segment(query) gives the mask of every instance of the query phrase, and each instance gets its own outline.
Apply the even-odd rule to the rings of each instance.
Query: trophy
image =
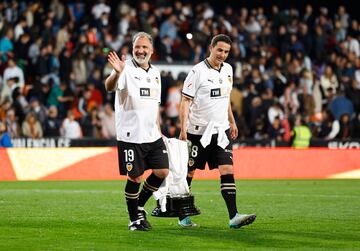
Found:
[[[163,138],[167,149],[169,160],[169,173],[157,191],[152,194],[157,201],[157,207],[152,212],[152,216],[161,217],[176,217],[191,216],[200,214],[200,210],[194,205],[194,198],[189,189],[186,179],[188,167],[187,166],[189,157],[188,154],[188,147],[187,142],[173,138]]]

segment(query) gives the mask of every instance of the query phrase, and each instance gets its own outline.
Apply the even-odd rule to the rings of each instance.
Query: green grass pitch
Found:
[[[237,203],[240,211],[246,213],[257,213],[257,219],[253,224],[236,230],[228,228],[228,216],[219,188],[219,181],[203,181],[195,180],[192,185],[196,203],[202,213],[192,219],[201,226],[193,229],[182,229],[177,226],[177,219],[149,217],[153,230],[146,232],[131,232],[127,230],[128,219],[123,192],[125,181],[56,181],[24,182],[0,182],[0,250],[178,250],[294,250],[360,250],[360,180],[237,180]],[[152,197],[146,207],[147,211],[151,211],[156,204]]]

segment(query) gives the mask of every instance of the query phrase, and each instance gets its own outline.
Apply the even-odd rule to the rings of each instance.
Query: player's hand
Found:
[[[121,73],[123,70],[125,66],[125,59],[126,59],[125,55],[122,55],[120,60],[117,54],[113,51],[108,54],[108,61],[112,66],[117,73]]]
[[[230,136],[232,140],[235,140],[238,136],[238,129],[235,123],[230,123]]]
[[[187,139],[187,134],[186,130],[181,130],[180,132],[179,139],[182,140],[186,141]]]

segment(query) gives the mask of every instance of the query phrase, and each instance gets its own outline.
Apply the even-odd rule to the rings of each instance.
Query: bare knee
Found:
[[[220,165],[219,168],[220,175],[224,175],[233,174],[233,166],[231,165]]]
[[[142,176],[134,177],[136,176],[128,176],[128,179],[132,181],[132,182],[141,183],[142,181]]]
[[[193,171],[189,171],[188,170],[187,177],[191,177],[192,178],[194,176],[195,172],[195,170],[191,170]]]
[[[158,177],[164,179],[166,178],[169,172],[169,169],[153,169],[153,173]]]

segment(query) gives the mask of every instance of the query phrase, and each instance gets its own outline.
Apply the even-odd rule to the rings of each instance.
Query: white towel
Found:
[[[166,196],[168,195],[171,197],[176,197],[189,194],[189,188],[186,179],[187,173],[188,155],[188,151],[187,142],[173,138],[164,138],[164,142],[166,146],[168,152],[169,162],[169,174],[163,182],[160,187],[157,191],[153,193],[154,198],[159,201],[161,207],[161,211],[164,212],[166,211]]]
[[[218,132],[217,143],[217,145],[224,149],[226,148],[226,146],[230,143],[227,136],[225,132],[226,131],[226,127],[223,126],[210,121],[206,127],[206,128],[200,140],[201,143],[204,148],[206,148],[206,146],[210,144],[212,136],[213,129],[216,128]]]

